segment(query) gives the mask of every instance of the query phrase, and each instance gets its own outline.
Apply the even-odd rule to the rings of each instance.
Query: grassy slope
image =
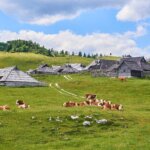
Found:
[[[84,58],[76,56],[66,57],[49,57],[38,54],[28,53],[8,53],[0,52],[0,68],[16,65],[21,69],[24,70],[33,69],[42,64],[46,63],[50,65],[59,65],[70,62],[71,63],[82,63],[86,65],[90,63],[93,59],[89,58]]]
[[[124,112],[112,111],[104,111],[96,107],[88,107],[66,108],[62,107],[63,102],[70,100],[79,101],[83,101],[83,99],[78,97],[78,98],[59,93],[56,88],[46,87],[38,87],[32,88],[28,87],[24,88],[18,88],[0,87],[0,105],[4,104],[8,104],[12,107],[10,112],[0,112],[0,150],[16,150],[20,149],[25,150],[39,149],[41,150],[50,149],[72,150],[77,149],[90,150],[94,149],[98,150],[100,149],[117,150],[122,149],[141,150],[149,150],[150,146],[149,142],[150,136],[150,109],[149,107],[150,103],[149,99],[150,95],[150,80],[142,79],[130,79],[123,83],[116,79],[102,78],[93,78],[87,74],[79,74],[77,75],[70,75],[73,79],[69,81],[62,76],[34,76],[38,79],[53,84],[57,82],[60,86],[66,90],[76,94],[81,97],[86,93],[96,93],[99,98],[107,99],[117,103],[122,103],[125,108]],[[83,127],[82,124],[85,115],[93,115],[94,118],[100,119],[105,118],[111,121],[111,123],[107,125],[96,125],[93,119],[93,125],[89,127]],[[23,99],[31,105],[31,109],[27,110],[21,110],[15,107],[15,99]],[[74,114],[81,115],[78,122],[70,120],[68,116]],[[48,119],[51,115],[54,119],[58,116],[63,120],[62,124],[53,120],[49,123]],[[20,65],[23,69],[23,64],[25,65],[24,69],[27,69],[31,66],[27,64],[26,59],[22,60]],[[12,57],[16,63],[19,58]],[[3,64],[6,63],[7,58],[2,60]],[[31,119],[33,115],[36,119]],[[33,59],[37,60],[34,56]]]

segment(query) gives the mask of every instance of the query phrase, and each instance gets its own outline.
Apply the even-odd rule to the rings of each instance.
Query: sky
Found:
[[[99,54],[108,55],[112,52],[112,55],[120,56],[124,55],[141,56],[150,57],[150,0],[79,0],[30,0],[26,1],[22,0],[0,0],[0,42],[5,42],[11,40],[21,39],[24,40],[31,40],[38,43],[42,46],[44,45],[47,49],[53,48],[59,51],[62,50],[66,50],[70,52],[70,54],[73,50],[76,54],[80,51],[84,52],[88,54]]]

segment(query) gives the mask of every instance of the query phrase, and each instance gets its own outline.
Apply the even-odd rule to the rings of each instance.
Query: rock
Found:
[[[102,120],[96,120],[96,123],[99,124],[104,124],[108,123],[108,120],[104,119],[100,119]]]
[[[92,116],[85,116],[86,119],[92,119]]]
[[[70,116],[72,120],[78,119],[80,117],[78,116],[74,116],[72,115]]]
[[[83,124],[85,126],[90,126],[91,124],[91,122],[89,121],[84,121]]]

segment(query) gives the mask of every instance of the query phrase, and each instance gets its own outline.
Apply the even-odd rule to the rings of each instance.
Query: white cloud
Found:
[[[132,0],[124,6],[119,12],[117,15],[117,19],[123,21],[136,21],[143,20],[150,17],[150,0]]]
[[[99,8],[111,8],[120,9],[120,10],[116,16],[118,20],[125,21],[136,21],[143,20],[150,17],[150,0],[54,0],[31,0],[27,2],[28,1],[14,0],[0,0],[0,11],[1,11],[9,15],[14,17],[20,21],[32,24],[45,25],[51,24],[65,19],[72,19],[76,17],[81,14],[81,12],[89,10],[91,10]]]
[[[123,1],[125,0],[54,0],[31,0],[27,2],[28,1],[14,0],[0,0],[0,10],[5,13],[16,18],[20,21],[29,23],[33,24],[37,24],[46,25],[51,24],[64,19],[71,19],[76,17],[83,11],[85,11],[91,9],[101,8],[105,7],[110,8],[110,7],[117,8],[124,6],[124,4],[128,2],[129,0]]]
[[[147,31],[145,27],[148,25],[144,24],[142,25],[138,25],[136,31],[135,32],[131,31],[126,32],[125,35],[128,37],[137,38],[143,36],[147,34]]]
[[[53,48],[59,50],[63,50],[61,49],[67,50],[71,52],[72,51],[76,52],[81,51],[88,53],[96,53],[109,54],[110,52],[114,55],[118,55],[129,54],[136,56],[143,55],[150,55],[149,50],[149,48],[142,49],[138,47],[134,38],[145,34],[145,30],[141,27],[137,27],[137,31],[133,32],[127,32],[122,34],[116,33],[117,34],[100,33],[96,33],[85,35],[79,35],[75,34],[70,31],[62,31],[57,34],[45,34],[42,32],[38,32],[32,31],[22,30],[18,33],[9,31],[0,31],[0,41],[5,41],[17,39],[31,40],[37,42],[41,45],[43,45],[48,48]]]

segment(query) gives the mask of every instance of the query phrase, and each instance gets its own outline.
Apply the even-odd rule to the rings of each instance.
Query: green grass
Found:
[[[22,70],[26,71],[30,69],[34,69],[38,67],[39,65],[47,63],[47,64],[52,65],[62,65],[62,64],[70,62],[71,63],[83,63],[85,65],[89,64],[94,59],[90,58],[84,58],[76,56],[64,57],[49,57],[38,54],[28,53],[8,53],[0,52],[0,68],[7,67],[11,66],[16,65]]]
[[[112,60],[119,60],[121,58],[117,56],[102,56],[104,57],[99,57],[99,59]]]
[[[120,82],[119,80],[110,78],[93,78],[88,74],[83,74],[71,75],[72,80],[68,81],[63,76],[45,75],[36,75],[35,78],[50,83],[54,86],[55,82],[59,84],[61,88],[78,95],[78,97],[70,96],[66,94],[62,94],[58,92],[57,88],[45,87],[24,87],[20,88],[4,87],[0,87],[0,105],[8,104],[12,109],[9,111],[0,111],[0,150],[60,150],[74,150],[78,149],[87,150],[98,150],[102,149],[107,150],[150,150],[150,84],[150,80],[146,79],[128,79],[127,82]],[[81,101],[85,100],[79,96],[84,96],[85,93],[96,93],[98,98],[106,99],[116,103],[122,104],[124,107],[124,111],[105,111],[95,107],[86,107],[66,108],[61,105],[67,100]],[[18,109],[15,104],[16,99],[22,99],[29,104],[30,104],[31,108],[26,110]],[[94,122],[88,127],[84,127],[82,124],[86,115],[92,115],[93,117],[91,121]],[[99,125],[95,123],[95,119],[104,119],[102,118],[108,119],[109,123],[105,125]],[[26,70],[30,65],[26,62],[27,58],[23,60],[20,59],[20,66]],[[79,115],[79,120],[70,120],[70,115]],[[8,65],[7,59],[0,60],[4,67]],[[12,58],[8,56],[16,62],[18,62],[19,60],[18,56]],[[55,119],[59,116],[63,122],[57,122]],[[33,57],[33,62],[40,58]],[[51,121],[49,121],[49,117],[53,117]],[[23,65],[27,65],[24,68]]]

